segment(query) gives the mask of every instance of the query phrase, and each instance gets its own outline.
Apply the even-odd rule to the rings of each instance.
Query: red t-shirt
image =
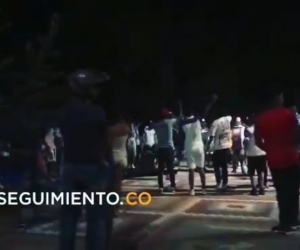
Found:
[[[268,163],[269,167],[275,169],[287,168],[298,164],[299,161],[296,140],[295,138],[298,125],[295,115],[291,110],[284,108],[278,108],[266,112],[260,115],[257,119],[255,131],[255,136],[257,144],[262,147],[262,149],[266,151]],[[262,138],[263,143],[261,146],[259,142]]]

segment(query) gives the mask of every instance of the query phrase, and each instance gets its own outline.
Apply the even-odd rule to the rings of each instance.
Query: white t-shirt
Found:
[[[145,129],[145,131],[143,137],[144,144],[149,146],[152,147],[155,143],[155,130],[153,129]]]
[[[245,132],[246,133],[246,137],[248,140],[248,142],[246,150],[246,155],[249,156],[261,156],[266,155],[265,151],[261,150],[258,146],[257,147],[255,143],[254,130],[255,130],[254,126],[251,126],[247,128]]]
[[[225,116],[215,120],[211,126],[210,131],[210,136],[214,136],[213,146],[212,149],[215,150],[219,150],[224,149],[231,148],[231,120],[231,116]]]
[[[188,151],[193,150],[196,148],[203,150],[204,147],[202,138],[201,125],[199,120],[197,119],[192,120],[195,117],[191,117],[189,118],[191,122],[183,125],[183,130],[185,133],[185,150]]]
[[[244,147],[244,141],[245,127],[241,125],[237,125],[239,126],[234,126],[233,130],[232,128],[232,133],[233,147],[236,148],[243,149]],[[237,145],[238,144],[240,145]]]

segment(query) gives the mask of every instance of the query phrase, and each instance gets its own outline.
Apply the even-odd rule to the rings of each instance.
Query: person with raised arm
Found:
[[[191,108],[187,108],[185,112],[185,116],[182,122],[182,128],[185,134],[184,150],[187,161],[187,165],[189,170],[189,177],[190,195],[195,195],[194,184],[194,176],[196,170],[199,173],[201,181],[202,189],[202,193],[205,194],[206,190],[205,165],[205,152],[203,140],[202,135],[202,130],[199,115],[197,116]],[[202,120],[206,116],[208,112],[217,99],[217,96],[213,96],[213,97],[207,105],[202,115],[201,114]]]

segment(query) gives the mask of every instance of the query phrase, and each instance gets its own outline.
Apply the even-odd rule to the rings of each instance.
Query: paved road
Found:
[[[154,196],[151,206],[145,207],[141,206],[133,207],[123,206],[119,218],[115,219],[114,235],[116,244],[114,249],[140,249],[175,250],[236,249],[278,249],[289,248],[289,250],[300,249],[300,239],[299,235],[287,236],[282,236],[268,232],[271,226],[275,224],[278,213],[274,197],[274,191],[271,187],[265,196],[249,197],[249,179],[242,176],[231,176],[229,184],[231,188],[227,193],[218,194],[213,190],[214,178],[212,174],[208,174],[207,178],[209,187],[208,194],[204,196],[199,194],[192,196],[188,196],[187,173],[181,171],[177,176],[177,185],[180,191],[173,195],[160,195],[157,191],[156,179],[152,177],[137,178],[124,181],[123,189],[125,193],[131,191],[150,191]],[[2,250],[19,250],[36,249],[37,245],[41,249],[55,249],[57,242],[57,222],[53,222],[32,228],[25,234],[9,234],[0,241]],[[78,231],[78,249],[84,249],[84,239],[85,223],[83,219],[79,224]],[[195,181],[199,183],[199,178]]]

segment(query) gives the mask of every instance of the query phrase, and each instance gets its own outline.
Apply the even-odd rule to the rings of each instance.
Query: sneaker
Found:
[[[175,188],[173,187],[168,186],[170,187],[165,187],[163,191],[164,192],[171,193],[175,193]]]
[[[205,188],[202,188],[201,191],[202,194],[205,195],[207,193]]]
[[[191,196],[195,196],[195,190],[193,189],[191,189],[189,193],[190,193]]]
[[[257,191],[254,187],[250,192],[250,195],[256,196],[257,195]]]
[[[223,189],[221,190],[226,190],[228,188],[227,184],[222,184],[221,188]]]
[[[221,190],[222,189],[222,185],[221,184],[217,184],[216,186],[216,190]]]
[[[293,233],[298,229],[294,229],[296,228],[291,226],[286,227],[286,226],[277,225],[277,226],[272,227],[272,231],[275,232],[283,234],[289,234]]]
[[[163,187],[159,187],[159,191],[162,193],[164,190],[164,188]]]
[[[261,195],[265,195],[265,193],[264,189],[260,189],[258,194]]]
[[[298,222],[293,225],[291,226],[296,230],[300,229],[300,222]]]

